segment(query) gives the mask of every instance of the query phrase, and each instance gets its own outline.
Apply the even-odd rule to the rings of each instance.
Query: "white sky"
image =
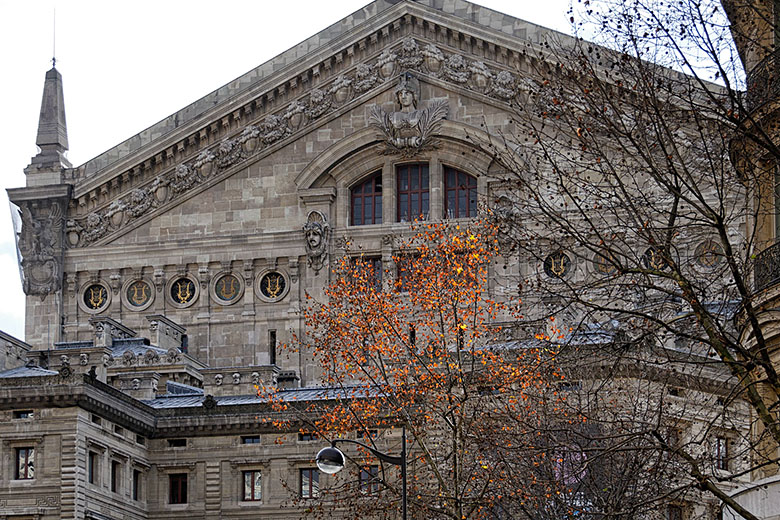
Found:
[[[3,159],[0,213],[0,329],[22,339],[24,334],[24,303],[5,188],[25,186],[23,170],[37,152],[35,142],[45,72],[52,66],[53,14],[56,7],[56,63],[63,79],[71,163],[76,167],[364,6],[369,0],[302,0],[287,2],[223,0],[219,2],[198,0],[114,2],[110,1],[0,0],[0,71],[0,149]],[[480,0],[475,3],[548,27],[568,32],[568,0]]]

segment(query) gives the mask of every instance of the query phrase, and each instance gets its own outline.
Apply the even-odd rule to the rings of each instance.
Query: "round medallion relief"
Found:
[[[697,266],[704,269],[713,269],[723,262],[724,258],[724,252],[720,244],[715,241],[710,239],[704,241],[697,246],[694,252],[694,261]]]
[[[79,303],[82,309],[90,313],[98,313],[106,309],[110,303],[111,293],[107,286],[102,282],[89,282],[83,287]]]
[[[544,264],[544,271],[547,276],[551,278],[563,279],[570,274],[571,268],[571,261],[568,255],[567,255],[562,251],[557,251],[545,257]]]
[[[134,311],[140,311],[146,309],[153,303],[154,297],[154,289],[152,284],[146,280],[140,279],[133,279],[124,284],[122,291],[122,301],[126,307]]]
[[[187,276],[180,276],[172,279],[169,283],[167,291],[170,302],[176,307],[181,308],[186,308],[193,304],[198,294],[198,285],[195,280]]]
[[[617,268],[612,254],[606,251],[596,254],[593,259],[594,270],[598,274],[604,276],[610,276],[617,273]]]
[[[285,297],[289,289],[289,285],[286,276],[281,272],[274,270],[269,270],[260,274],[257,278],[255,290],[258,297],[262,300],[268,302],[274,302],[279,301]]]
[[[239,277],[232,273],[225,273],[215,276],[210,291],[212,298],[218,303],[222,305],[229,305],[238,302],[244,290],[244,283],[241,277]]]
[[[642,263],[646,269],[661,270],[666,270],[669,266],[660,250],[654,247],[651,247],[647,249],[642,257]]]

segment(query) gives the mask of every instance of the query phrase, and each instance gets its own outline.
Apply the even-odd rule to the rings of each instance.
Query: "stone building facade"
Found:
[[[0,359],[0,519],[300,518],[290,494],[315,499],[320,481],[312,460],[322,442],[272,428],[273,410],[255,394],[256,385],[277,387],[282,400],[333,399],[327,390],[314,388],[319,373],[306,352],[283,356],[277,346],[304,331],[300,311],[307,294],[319,298],[331,277],[329,265],[349,241],[391,274],[396,237],[409,231],[409,222],[421,215],[430,220],[473,217],[479,203],[490,200],[491,156],[473,149],[473,139],[513,133],[512,106],[528,96],[528,47],[540,45],[548,30],[460,0],[377,1],[86,163],[73,167],[63,156],[68,147],[61,76],[55,68],[47,72],[37,142],[41,150],[25,171],[28,185],[8,191],[23,221],[19,242],[27,298],[25,342],[3,335],[4,350]],[[500,294],[503,281],[538,268],[514,263],[505,271],[493,273],[493,290]],[[398,450],[398,431],[378,432],[388,450]]]

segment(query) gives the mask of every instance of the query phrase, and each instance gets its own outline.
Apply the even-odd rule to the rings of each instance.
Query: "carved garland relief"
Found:
[[[68,220],[66,224],[67,243],[71,247],[86,247],[184,194],[218,174],[288,136],[401,72],[414,71],[448,81],[503,101],[512,101],[520,92],[521,86],[514,74],[507,70],[494,71],[482,61],[470,61],[459,54],[447,54],[431,43],[422,48],[417,40],[408,36],[395,50],[386,50],[372,63],[361,63],[353,70],[336,78],[329,84],[310,90],[306,96],[293,101],[283,110],[266,116],[260,123],[248,126],[237,137],[225,139],[214,147],[204,150],[192,161],[180,164],[174,170],[161,175],[145,186],[137,188],[104,209],[97,210],[85,216]],[[414,76],[405,74],[396,92],[400,107],[399,111],[387,114],[378,106],[371,115],[371,123],[378,129],[387,145],[386,152],[407,156],[437,145],[431,136],[447,112],[446,101],[433,101],[425,109],[414,106],[419,100],[419,87]],[[400,97],[413,93],[413,99]]]

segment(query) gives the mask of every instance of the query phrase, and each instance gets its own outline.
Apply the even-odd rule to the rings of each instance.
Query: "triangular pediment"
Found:
[[[448,2],[446,12],[432,0],[419,2],[378,0],[111,150],[73,170],[74,199],[69,212],[68,240],[71,247],[106,244],[179,204],[293,142],[394,87],[400,72],[409,70],[422,80],[490,104],[509,105],[523,95],[528,46],[554,32],[464,1]]]

